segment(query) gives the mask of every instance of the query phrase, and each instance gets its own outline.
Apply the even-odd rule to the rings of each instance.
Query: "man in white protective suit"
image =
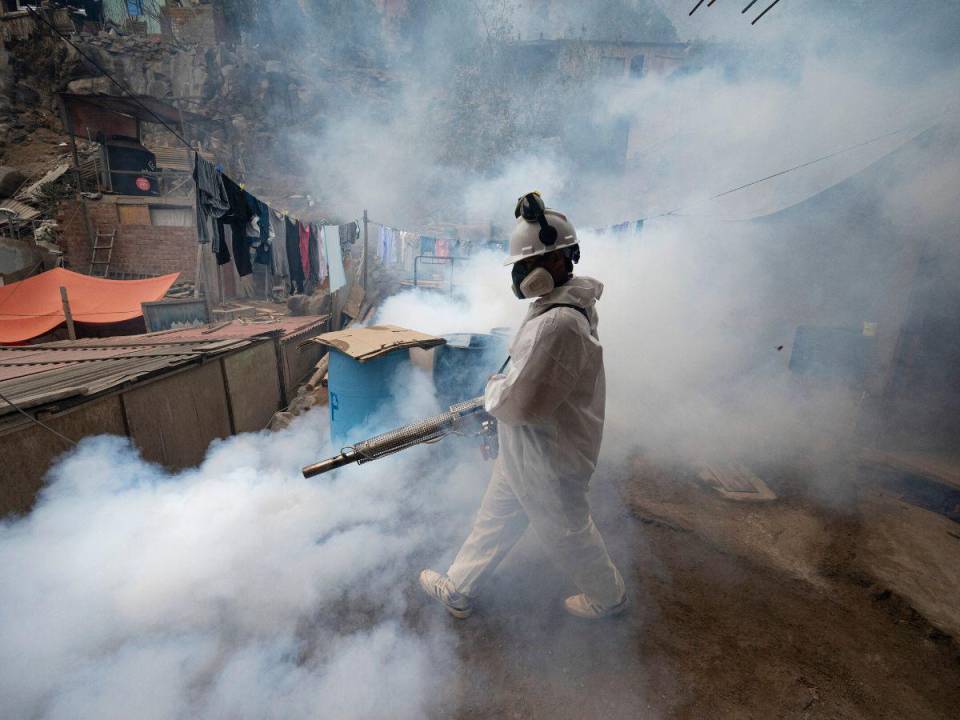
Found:
[[[575,229],[563,214],[546,208],[537,192],[518,199],[507,265],[512,265],[513,291],[520,298],[536,298],[510,346],[510,362],[506,374],[495,374],[485,386],[484,409],[497,419],[500,452],[472,530],[446,574],[424,569],[419,577],[422,588],[457,618],[469,617],[474,607],[473,597],[529,525],[558,566],[567,573],[580,592],[564,601],[567,612],[583,618],[596,619],[618,614],[628,606],[623,582],[592,519],[587,493],[599,454],[604,420],[605,384],[602,349],[597,334],[598,316],[595,307],[604,286],[593,278],[573,276],[572,270],[580,255]]]

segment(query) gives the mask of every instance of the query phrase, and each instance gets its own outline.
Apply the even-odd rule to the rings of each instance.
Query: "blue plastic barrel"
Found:
[[[507,339],[502,336],[491,334],[480,334],[459,333],[444,336],[447,343],[435,349],[433,376],[438,399],[444,407],[473,398],[481,394],[489,376],[497,372],[507,355]]]
[[[331,442],[336,450],[390,428],[390,418],[384,417],[383,423],[377,423],[375,416],[389,405],[393,399],[394,376],[400,367],[409,362],[409,350],[401,349],[363,363],[331,347],[328,374]]]

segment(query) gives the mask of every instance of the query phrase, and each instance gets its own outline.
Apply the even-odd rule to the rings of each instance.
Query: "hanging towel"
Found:
[[[275,275],[282,277],[289,277],[289,268],[286,249],[286,230],[283,216],[275,211],[271,209],[269,215],[271,241],[272,271]]]
[[[331,293],[346,285],[346,278],[344,269],[340,244],[340,226],[328,225],[322,227],[324,242],[323,246],[330,282],[330,289]]]
[[[379,224],[377,238],[376,255],[381,261],[385,258],[386,230],[385,226]]]
[[[323,226],[315,223],[312,238],[317,250],[318,266],[317,270],[318,276],[318,282],[321,283],[327,278],[328,274],[326,255],[324,248],[324,239],[322,230]]]
[[[436,250],[436,239],[431,237],[421,236],[420,239],[420,255],[434,255]]]

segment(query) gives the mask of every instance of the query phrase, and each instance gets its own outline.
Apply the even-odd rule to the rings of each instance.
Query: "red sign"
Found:
[[[145,192],[151,190],[151,183],[149,179],[141,176],[136,178],[135,183],[138,189]]]

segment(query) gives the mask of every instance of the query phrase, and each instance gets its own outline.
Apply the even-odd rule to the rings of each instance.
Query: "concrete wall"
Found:
[[[138,275],[147,276],[177,272],[181,273],[180,280],[194,282],[197,274],[197,239],[195,227],[159,226],[142,223],[149,218],[149,206],[170,206],[170,202],[144,198],[144,204],[139,206],[108,201],[87,201],[87,212],[95,233],[97,228],[105,232],[116,229],[117,233],[109,268],[110,276]],[[77,201],[66,201],[61,204],[58,219],[62,234],[62,245],[68,265],[74,271],[88,273],[90,265],[91,246],[82,212]],[[141,213],[130,212],[135,206],[144,209]],[[189,200],[181,200],[179,206],[189,206]],[[102,250],[97,259],[104,259]]]

